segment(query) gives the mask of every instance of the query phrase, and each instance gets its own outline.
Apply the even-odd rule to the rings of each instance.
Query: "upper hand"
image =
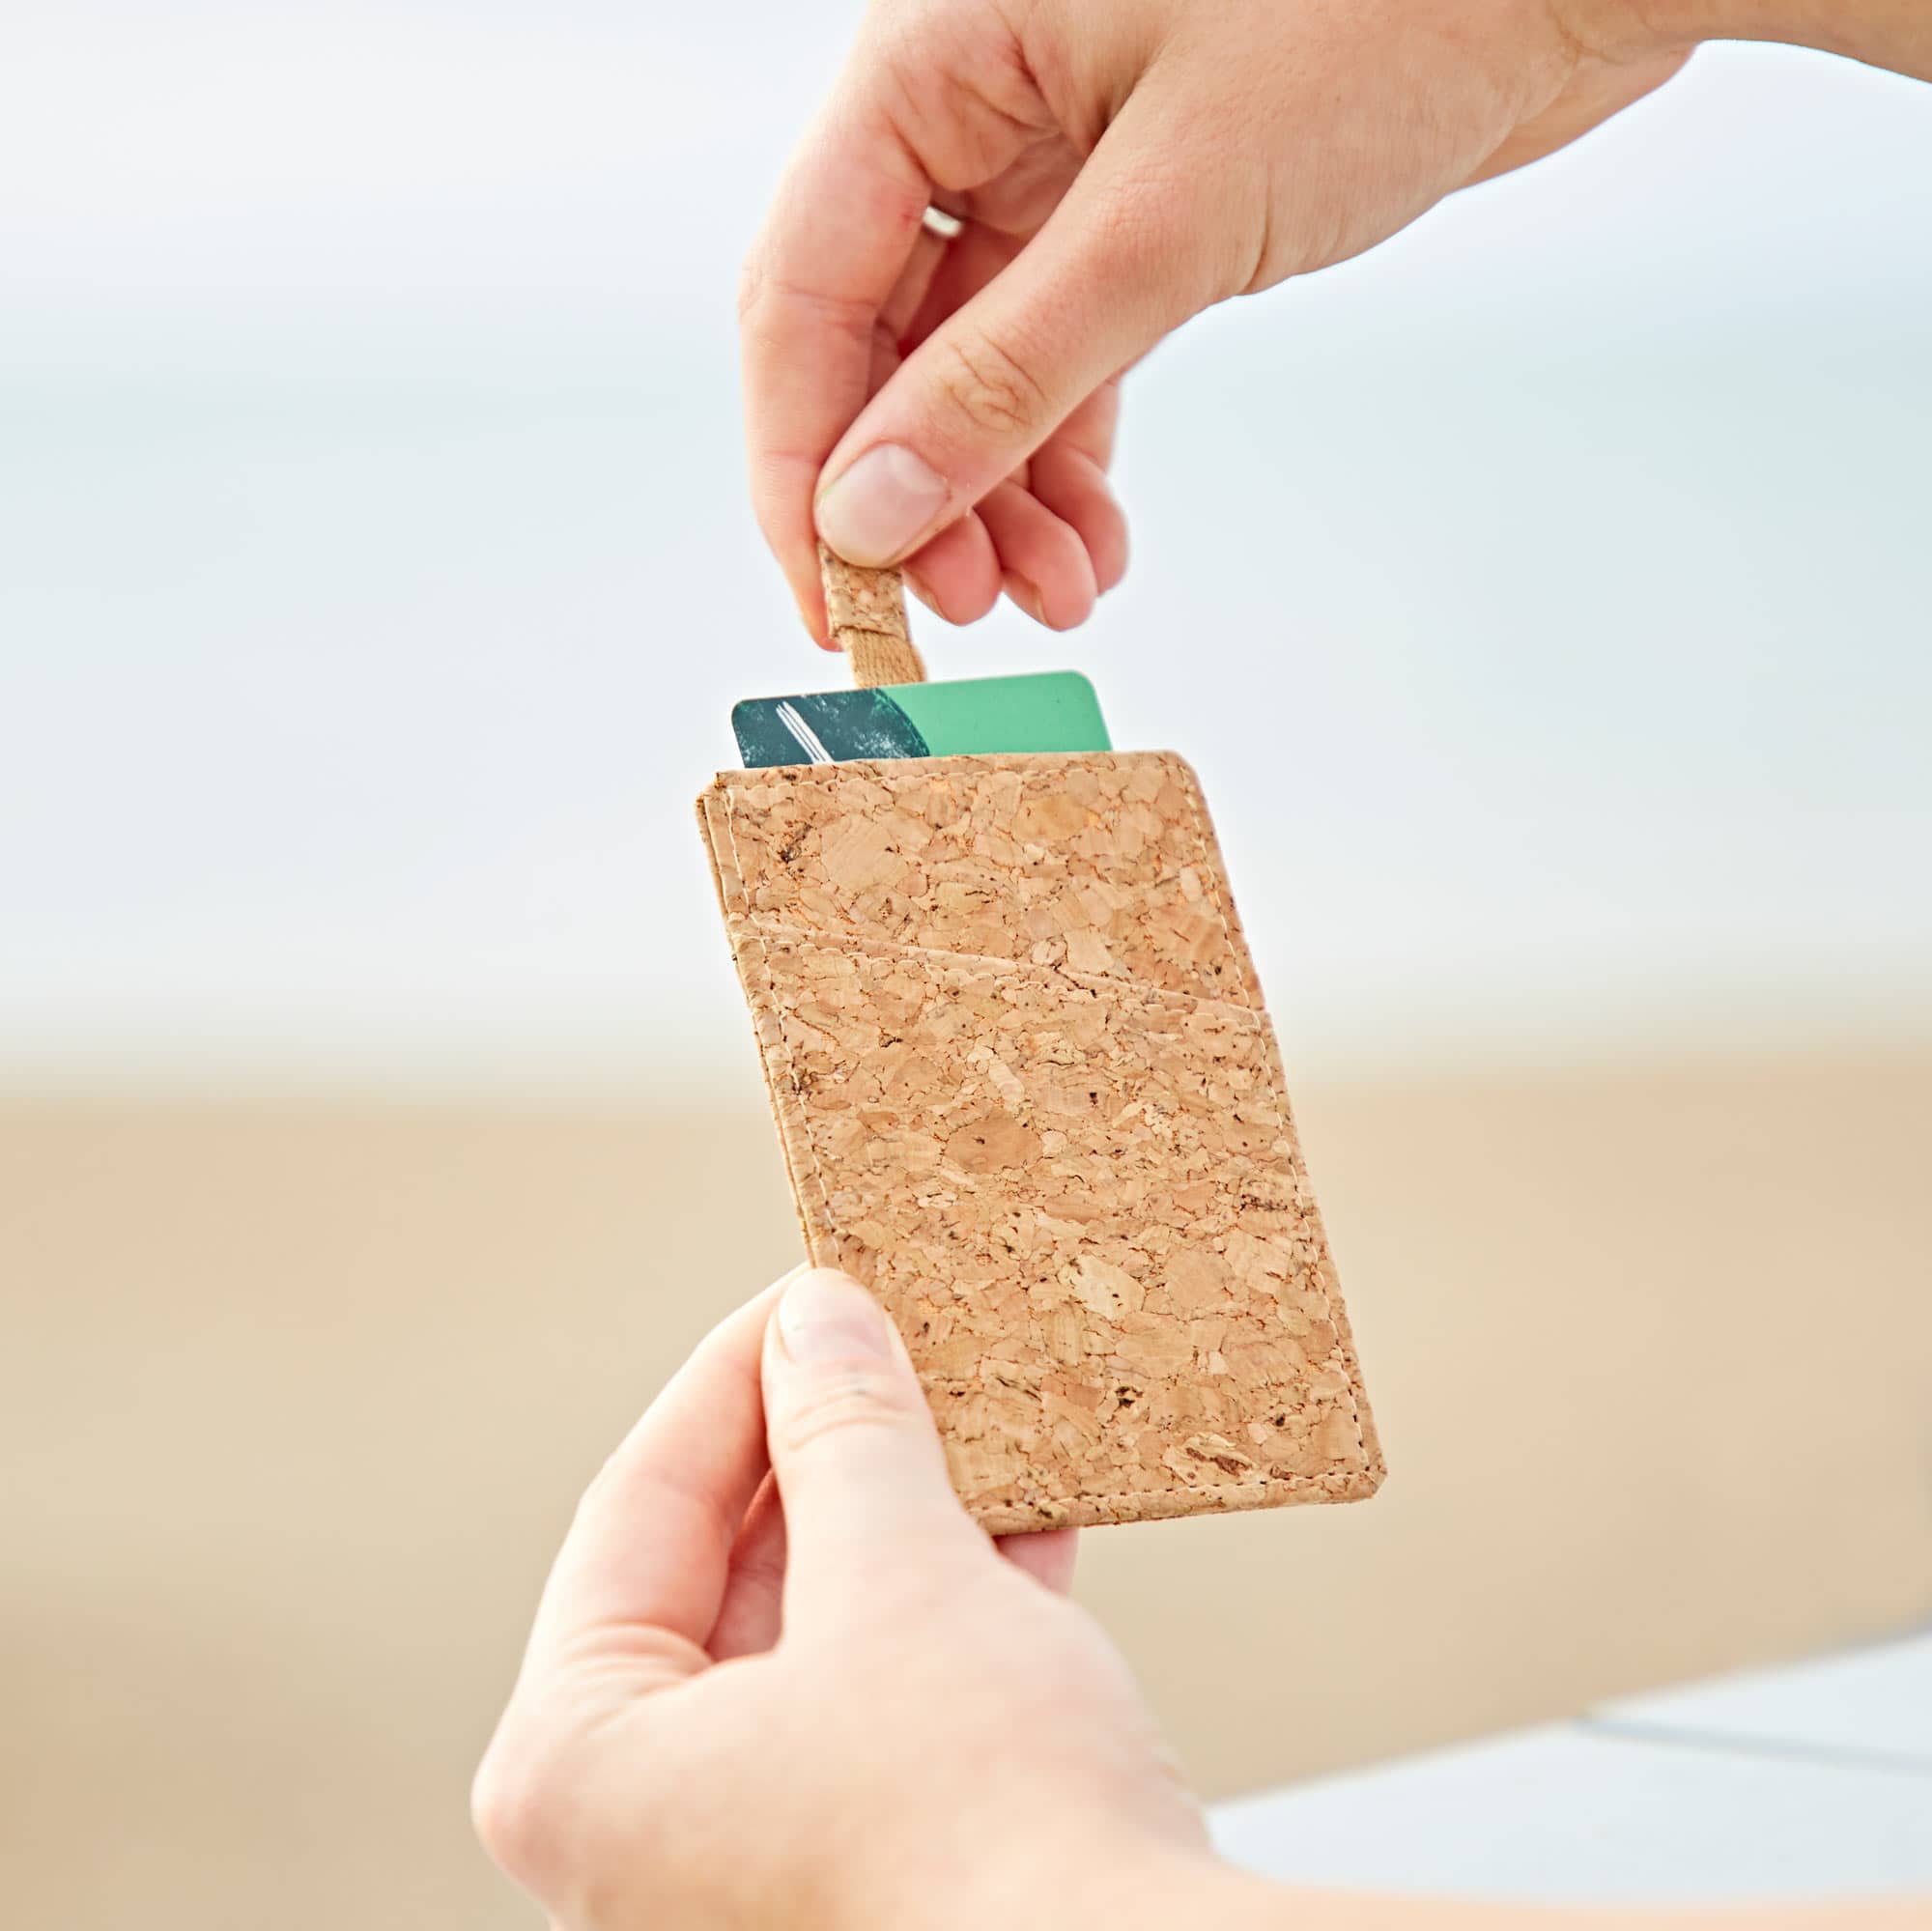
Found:
[[[1002,591],[1054,629],[1079,624],[1126,568],[1126,524],[1108,485],[1121,374],[1173,328],[1210,304],[1360,253],[1455,189],[1548,154],[1663,81],[1688,56],[1688,41],[1658,39],[1630,0],[874,0],[841,79],[785,176],[745,270],[740,317],[753,492],[760,523],[815,637],[826,641],[813,530],[854,563],[906,562],[913,588],[955,623],[983,616]],[[921,228],[933,201],[965,218],[959,238],[944,243]]]

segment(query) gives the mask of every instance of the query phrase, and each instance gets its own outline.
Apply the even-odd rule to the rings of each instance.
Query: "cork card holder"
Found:
[[[1294,1131],[1276,1046],[1195,774],[1172,753],[1075,753],[826,763],[721,773],[697,803],[732,951],[755,1029],[809,1255],[867,1283],[897,1321],[932,1405],[960,1496],[989,1533],[1368,1496],[1383,1470],[1343,1305]],[[849,585],[829,566],[832,611],[862,678],[882,657],[895,682],[919,675],[891,580]],[[879,644],[851,639],[855,611]]]

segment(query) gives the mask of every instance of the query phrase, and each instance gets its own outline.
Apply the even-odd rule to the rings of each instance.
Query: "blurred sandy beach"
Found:
[[[528,1923],[469,1841],[465,1781],[508,1682],[537,1585],[579,1488],[693,1339],[717,1314],[795,1259],[796,1235],[769,1123],[760,1111],[72,1103],[0,1111],[1,1510],[8,1524],[0,1884],[20,1921],[187,1927]],[[1080,1591],[1126,1648],[1200,1786],[1215,1795],[1577,1708],[1587,1698],[1901,1626],[1932,1610],[1932,1203],[1918,1172],[1932,1121],[1932,1058],[1923,1054],[1696,1063],[1430,1083],[1303,1085],[1297,1102],[1391,1460],[1388,1487],[1373,1503],[1100,1531],[1086,1538]]]

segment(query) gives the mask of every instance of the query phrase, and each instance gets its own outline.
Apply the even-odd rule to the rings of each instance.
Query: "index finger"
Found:
[[[867,400],[881,312],[911,257],[933,186],[923,168],[895,130],[877,94],[859,76],[856,60],[788,167],[746,264],[739,301],[742,370],[752,493],[758,522],[813,633],[824,636],[811,498],[824,460]]]

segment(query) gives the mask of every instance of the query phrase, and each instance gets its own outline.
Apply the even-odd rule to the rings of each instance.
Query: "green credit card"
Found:
[[[1060,671],[965,680],[898,685],[740,701],[732,710],[732,726],[747,768],[883,758],[911,758],[980,753],[1108,751],[1111,747],[1093,686],[1081,672]]]

